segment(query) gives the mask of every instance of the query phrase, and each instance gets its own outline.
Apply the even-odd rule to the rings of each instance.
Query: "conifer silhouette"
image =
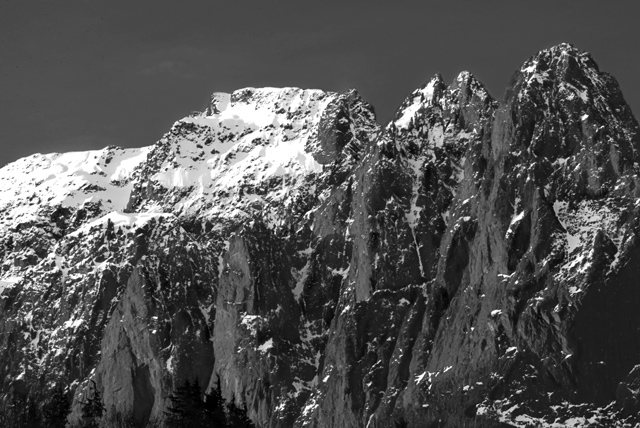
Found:
[[[62,386],[58,385],[54,390],[50,399],[46,403],[44,407],[44,418],[46,422],[46,426],[52,428],[65,428],[68,416],[71,409],[70,402]]]
[[[221,397],[219,379],[216,387],[207,392],[204,396],[204,401],[201,397],[201,390],[197,379],[193,384],[187,379],[181,386],[177,387],[175,391],[171,396],[171,405],[165,413],[167,417],[167,426],[171,428],[203,428],[207,427],[222,428],[232,427],[237,428],[251,428],[255,427],[246,414],[246,407],[241,408],[236,405],[234,399],[229,403]]]
[[[99,422],[105,410],[100,393],[95,382],[91,379],[92,387],[87,393],[83,402],[81,402],[82,408],[83,428],[99,428]]]
[[[227,422],[226,426],[236,428],[254,428],[254,426],[250,419],[247,416],[246,404],[241,408],[236,405],[235,401],[235,397],[233,397],[231,402],[227,404]]]

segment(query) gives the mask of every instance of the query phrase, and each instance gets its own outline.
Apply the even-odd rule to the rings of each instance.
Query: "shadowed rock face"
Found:
[[[354,91],[339,94],[293,88],[248,88],[229,94],[214,93],[207,111],[181,119],[154,147],[26,157],[0,170],[0,377],[0,399],[7,403],[17,396],[44,398],[57,385],[63,385],[74,400],[71,423],[81,418],[81,401],[97,386],[108,418],[126,414],[141,426],[164,419],[171,392],[186,380],[197,381],[203,390],[220,385],[224,397],[246,405],[249,417],[260,427],[517,426],[574,423],[584,426],[623,426],[637,422],[640,355],[637,278],[640,255],[637,242],[640,231],[639,128],[613,77],[601,72],[589,55],[564,43],[534,55],[514,75],[502,102],[496,102],[473,76],[463,71],[449,86],[437,75],[407,98],[390,124],[378,126],[372,108]]]

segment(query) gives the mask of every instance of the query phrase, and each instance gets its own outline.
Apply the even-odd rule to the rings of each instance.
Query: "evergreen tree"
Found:
[[[205,428],[210,426],[207,420],[207,414],[205,408],[205,404],[202,398],[202,392],[197,377],[196,380],[191,386],[188,397],[189,409],[187,420],[190,428]]]
[[[171,404],[166,413],[167,417],[167,425],[171,428],[182,428],[187,426],[187,418],[189,395],[191,388],[190,382],[186,379],[185,383],[177,388],[170,398]]]
[[[183,385],[178,387],[174,393],[170,398],[172,403],[166,413],[168,426],[172,428],[198,428],[211,426],[207,421],[207,413],[205,409],[205,404],[201,398],[201,390],[197,379],[193,384],[187,380]]]
[[[205,403],[204,405],[207,419],[213,427],[223,427],[228,426],[225,406],[225,402],[221,395],[219,378],[218,377],[217,387],[212,389],[205,394]]]
[[[206,393],[203,401],[201,397],[201,391],[198,381],[192,383],[187,380],[184,384],[176,388],[175,392],[170,396],[171,404],[165,413],[167,417],[166,423],[168,427],[173,428],[256,428],[246,415],[246,407],[240,408],[235,403],[235,399],[228,403],[221,396],[219,381],[217,387]]]
[[[41,424],[41,415],[35,398],[30,395],[25,395],[14,393],[14,394],[9,403],[4,408],[2,412],[3,416],[0,420],[3,428],[39,427]]]
[[[254,424],[251,421],[247,416],[247,410],[245,405],[241,408],[236,405],[235,401],[235,397],[233,397],[231,402],[227,404],[227,421],[226,426],[236,428],[255,428]]]
[[[102,417],[105,408],[103,406],[101,396],[96,384],[95,381],[91,380],[92,384],[92,394],[87,394],[84,402],[81,402],[82,408],[83,428],[99,428],[99,421]]]
[[[46,426],[52,428],[65,428],[68,416],[71,409],[70,402],[62,386],[58,385],[54,390],[51,397],[44,406],[44,418],[46,422]]]
[[[405,420],[405,419],[401,417],[400,419],[395,421],[395,428],[407,428],[408,424]]]

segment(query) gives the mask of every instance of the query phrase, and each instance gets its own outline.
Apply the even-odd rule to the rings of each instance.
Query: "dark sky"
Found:
[[[640,4],[637,0],[608,2],[587,0],[577,1],[345,1],[171,1],[68,1],[0,0],[0,166],[30,153],[96,149],[112,144],[129,148],[153,144],[177,120],[194,110],[203,110],[212,91],[229,91],[248,86],[293,86],[339,91],[354,87],[375,106],[380,121],[388,121],[405,96],[439,71],[448,82],[461,70],[469,70],[487,85],[494,97],[501,98],[510,76],[524,60],[539,50],[566,41],[592,53],[601,69],[614,74],[634,112],[640,112]]]

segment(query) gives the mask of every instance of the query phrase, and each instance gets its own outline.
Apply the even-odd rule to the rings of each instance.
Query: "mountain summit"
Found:
[[[373,108],[354,90],[338,93],[292,88],[246,88],[230,93],[214,93],[206,110],[181,119],[154,145],[139,149],[109,147],[98,151],[28,156],[0,169],[0,398],[4,422],[51,426],[51,403],[69,400],[68,427],[90,422],[109,427],[126,420],[132,426],[170,425],[178,394],[191,384],[202,393],[214,391],[261,427],[374,428],[378,427],[633,426],[640,421],[640,323],[638,278],[640,274],[640,129],[614,78],[600,71],[591,56],[565,43],[534,54],[514,75],[502,101],[498,103],[472,74],[463,71],[448,86],[438,74],[408,96],[388,125],[377,124]],[[88,402],[101,404],[103,412],[87,414]]]

